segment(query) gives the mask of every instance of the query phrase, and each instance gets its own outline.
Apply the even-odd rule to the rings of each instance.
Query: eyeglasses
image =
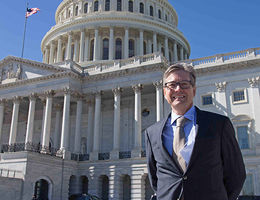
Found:
[[[176,89],[179,84],[179,87],[182,89],[189,89],[192,85],[191,81],[187,80],[183,80],[183,81],[176,82],[172,81],[172,82],[165,83],[164,87],[168,88],[169,89]]]

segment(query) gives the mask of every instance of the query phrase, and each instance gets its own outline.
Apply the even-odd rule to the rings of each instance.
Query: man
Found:
[[[196,78],[194,69],[191,65],[183,63],[179,63],[169,67],[164,74],[163,81],[164,89],[163,87],[164,95],[172,110],[168,117],[154,124],[145,131],[146,135],[146,151],[149,177],[151,185],[156,194],[158,200],[233,200],[237,199],[243,185],[245,178],[245,168],[239,147],[235,137],[234,129],[228,117],[217,114],[200,110],[192,104],[196,91]]]

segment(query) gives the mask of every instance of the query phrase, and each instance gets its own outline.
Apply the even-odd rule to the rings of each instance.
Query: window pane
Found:
[[[238,101],[242,101],[246,99],[245,98],[244,90],[240,90],[242,91],[237,91],[233,92],[234,102]]]
[[[90,60],[93,60],[94,52],[94,40],[91,40],[90,47]]]
[[[121,39],[116,39],[116,48],[115,59],[121,59],[122,57],[122,43]]]
[[[153,16],[153,8],[154,7],[150,6],[150,16]]]
[[[140,13],[144,13],[144,4],[142,3],[140,3]]]
[[[210,95],[206,96],[203,96],[202,99],[202,105],[212,105],[213,104],[212,100],[212,96]]]
[[[94,12],[97,11],[98,11],[98,7],[99,5],[98,1],[95,1],[94,4]]]
[[[249,147],[248,134],[247,130],[247,126],[240,126],[242,127],[237,127],[237,132],[238,142],[241,149],[248,149]]]
[[[121,3],[122,5],[121,0],[117,0],[117,11],[121,11],[122,10],[121,7]]]
[[[109,40],[108,39],[104,39],[103,42],[103,60],[108,60],[109,50]]]
[[[78,6],[76,6],[75,11],[75,16],[78,16]]]
[[[243,195],[254,195],[253,180],[253,175],[251,174],[247,174],[245,182],[243,188]]]
[[[158,16],[160,20],[161,18],[161,10],[158,10]]]
[[[88,4],[87,2],[84,6],[84,13],[87,13],[88,11]]]
[[[133,1],[129,1],[128,4],[128,10],[129,12],[133,12]]]
[[[134,40],[129,40],[129,57],[133,57],[134,55]]]
[[[106,0],[105,5],[105,11],[109,11],[110,9],[110,0]]]

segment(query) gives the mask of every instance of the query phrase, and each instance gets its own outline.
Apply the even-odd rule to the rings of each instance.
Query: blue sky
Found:
[[[243,50],[250,48],[260,47],[260,0],[249,0],[251,1],[242,0],[169,0],[177,12],[179,19],[178,29],[184,33],[191,46],[191,54],[190,58],[196,58],[209,56],[217,54]],[[16,0],[8,1],[2,0],[0,4],[1,5],[0,20],[0,60],[9,55],[21,57],[22,41],[24,28],[26,0]],[[26,38],[25,43],[24,58],[38,61],[42,61],[42,55],[40,47],[42,38],[45,34],[55,23],[55,10],[62,0],[28,0],[30,7],[37,7],[41,9],[40,12],[28,18]]]

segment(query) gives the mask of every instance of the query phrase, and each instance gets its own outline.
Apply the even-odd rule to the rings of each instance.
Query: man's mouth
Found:
[[[177,100],[175,99],[180,100],[185,98],[185,96],[183,95],[179,95],[177,96],[173,96],[173,100]]]

